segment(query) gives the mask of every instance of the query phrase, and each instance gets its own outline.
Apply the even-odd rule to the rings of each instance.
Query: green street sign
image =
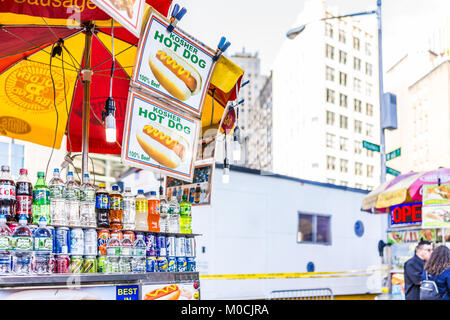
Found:
[[[388,161],[398,157],[401,155],[401,148],[399,148],[387,154],[386,155],[386,161]]]
[[[386,167],[386,173],[389,174],[394,175],[392,176],[397,176],[401,174],[402,173],[398,171],[389,167]]]
[[[376,144],[371,143],[367,141],[362,140],[364,141],[362,141],[363,147],[363,148],[367,149],[371,151],[380,152],[380,146]]]

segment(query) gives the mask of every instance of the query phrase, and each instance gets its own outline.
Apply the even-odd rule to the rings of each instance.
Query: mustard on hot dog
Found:
[[[178,286],[176,285],[170,285],[160,289],[156,289],[148,293],[144,296],[144,300],[158,300],[156,299],[163,300],[177,300],[180,296],[180,290]]]

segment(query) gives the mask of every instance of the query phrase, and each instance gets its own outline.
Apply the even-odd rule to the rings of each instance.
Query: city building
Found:
[[[273,64],[273,118],[272,139],[273,171],[282,174],[361,189],[372,189],[379,184],[380,170],[380,155],[362,148],[363,139],[379,145],[380,129],[377,38],[376,33],[376,20],[374,16],[346,18],[318,21],[323,18],[340,15],[337,8],[327,7],[325,1],[308,1],[292,27],[296,27],[309,23],[301,34],[292,40],[286,38]]]

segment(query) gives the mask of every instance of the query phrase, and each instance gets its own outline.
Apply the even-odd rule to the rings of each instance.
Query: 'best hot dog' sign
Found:
[[[169,24],[164,18],[152,12],[138,46],[137,60],[133,75],[133,81],[152,94],[164,99],[170,105],[179,107],[199,117],[201,113],[214,65],[213,60],[214,52],[202,44],[183,33],[177,28],[170,33],[166,29]]]
[[[122,162],[135,167],[150,169],[186,181],[193,181],[194,156],[196,152],[200,123],[198,119],[180,113],[152,98],[130,90],[128,101],[128,106],[122,148]]]

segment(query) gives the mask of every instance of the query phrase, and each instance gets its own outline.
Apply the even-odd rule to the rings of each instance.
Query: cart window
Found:
[[[309,243],[324,244],[331,245],[331,217],[329,216],[317,214],[308,214],[299,212],[298,214],[299,220],[298,224],[297,243]]]
[[[298,242],[313,242],[313,215],[300,214],[299,216],[298,237]]]

